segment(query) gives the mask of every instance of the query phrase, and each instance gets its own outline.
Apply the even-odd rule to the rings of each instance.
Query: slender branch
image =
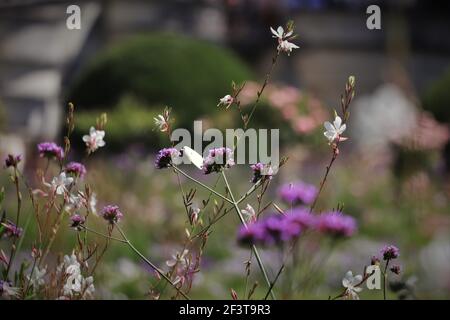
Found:
[[[180,173],[186,177],[199,185],[205,189],[206,189],[220,198],[229,203],[233,204],[233,201],[229,199],[213,189],[194,178],[176,166],[172,166],[172,167],[176,172]]]
[[[271,283],[271,285],[264,298],[264,300],[268,300],[267,299],[269,295],[271,290],[272,290],[281,274],[285,267],[284,263],[281,268],[279,270],[275,278]]]
[[[386,263],[383,274],[383,300],[386,300],[386,294],[387,278],[387,271],[390,260],[389,258],[386,262]]]
[[[336,149],[333,150],[333,155],[328,166],[326,168],[325,174],[322,180],[321,179],[319,190],[315,197],[313,202],[311,206],[310,207],[310,213],[313,212],[318,200],[321,193],[327,180],[329,174],[331,170],[331,168],[333,164],[337,158],[338,154],[337,150],[337,146]]]
[[[263,275],[266,282],[269,288],[270,296],[271,294],[272,299],[276,299],[275,295],[271,287],[271,282],[269,278],[264,265],[258,251],[257,247],[254,245],[252,245],[252,249],[255,255],[255,257]],[[225,183],[228,190],[232,199],[236,212],[240,220],[242,225],[247,229],[247,225],[244,219],[236,201],[235,200],[226,176],[224,171],[222,170],[221,172]]]
[[[273,71],[277,61],[280,54],[280,50],[277,50],[276,54],[275,55],[272,59],[272,63],[268,73],[267,73],[263,84],[261,88],[258,92],[257,94],[257,98],[253,106],[249,115],[245,120],[244,127],[244,129],[247,129],[249,123],[256,109],[256,108],[260,101],[262,94],[264,91],[270,80],[271,75]]]
[[[128,243],[125,240],[110,236],[107,235],[94,230],[89,228],[85,226],[81,226],[83,229],[87,231],[102,237],[106,239],[111,240],[117,241],[123,243]]]
[[[180,294],[187,300],[189,300],[189,297],[168,278],[164,272],[155,265],[149,260],[138,250],[134,247],[134,246],[128,239],[123,231],[117,223],[115,223],[115,225],[119,231],[128,246],[145,262],[163,278]]]

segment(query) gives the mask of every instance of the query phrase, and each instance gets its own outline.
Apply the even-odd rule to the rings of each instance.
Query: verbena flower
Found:
[[[269,233],[271,238],[268,239],[268,243],[270,244],[272,243],[279,244],[290,241],[301,235],[302,229],[300,224],[294,223],[289,219],[284,216],[277,215],[273,215],[265,220],[265,226]]]
[[[231,95],[227,94],[229,95],[225,95],[223,98],[219,99],[219,104],[218,102],[217,106],[221,106],[222,105],[226,107],[227,110],[233,103],[234,102],[234,98]]]
[[[358,275],[354,276],[353,275],[352,271],[348,271],[342,281],[342,284],[346,289],[345,293],[347,298],[350,299],[355,300],[359,300],[359,298],[358,293],[362,291],[362,287],[356,286],[361,283],[362,279],[362,275]]]
[[[324,122],[324,126],[326,130],[324,133],[325,137],[328,139],[329,143],[332,143],[337,141],[346,139],[347,138],[342,138],[341,136],[346,129],[346,124],[342,124],[342,119],[338,116],[336,116],[335,121],[334,119],[333,124],[328,121]]]
[[[316,216],[310,213],[308,209],[302,208],[295,208],[291,210],[289,210],[286,214],[285,219],[291,223],[298,224],[302,229],[303,230],[314,228],[316,223]]]
[[[5,159],[4,163],[6,168],[13,167],[17,167],[17,165],[21,162],[22,158],[22,156],[21,155],[17,155],[15,156],[11,154],[9,154]]]
[[[176,163],[180,160],[181,154],[176,148],[164,148],[159,151],[156,158],[155,163],[156,168],[160,169],[167,168],[173,164],[178,164]]]
[[[396,246],[392,245],[386,245],[381,249],[381,253],[383,257],[384,260],[390,260],[395,259],[399,257],[399,250]]]
[[[105,135],[105,131],[101,130],[97,130],[93,127],[91,127],[88,135],[84,135],[82,138],[86,145],[89,153],[95,152],[98,148],[102,147],[106,144],[104,140]]]
[[[397,275],[400,275],[401,271],[401,269],[400,265],[393,265],[390,269],[390,271]]]
[[[40,155],[40,157],[45,157],[51,159],[53,159],[62,160],[64,156],[64,152],[63,148],[57,145],[56,143],[52,142],[42,142],[37,145],[38,151]]]
[[[230,148],[224,147],[217,148],[209,149],[208,156],[204,159],[202,168],[205,174],[209,174],[213,172],[219,172],[223,169],[232,167],[235,163],[233,157],[233,152]]]
[[[238,243],[245,246],[249,246],[257,244],[264,244],[268,242],[267,233],[264,224],[257,222],[247,226],[247,228],[243,226],[240,227],[237,238],[238,238]]]
[[[283,185],[278,189],[278,193],[281,199],[287,203],[295,206],[298,205],[308,205],[312,203],[317,195],[318,190],[314,185],[308,184],[301,181]]]
[[[77,214],[75,214],[70,217],[71,225],[70,223],[70,227],[71,227],[78,231],[82,230],[82,226],[83,226],[86,220],[84,216]]]
[[[248,225],[246,229],[245,225],[241,227],[238,233],[238,242],[243,245],[252,245],[257,244],[266,245],[281,244],[285,242],[288,242],[300,236],[303,230],[312,226],[312,215],[306,212],[302,212],[300,209],[296,211],[285,215],[272,215],[254,222]]]
[[[357,227],[356,222],[351,216],[345,215],[340,212],[334,211],[326,213],[320,214],[316,219],[316,228],[319,232],[336,237],[349,237],[353,235],[356,231]]]
[[[1,231],[2,233],[1,234],[3,237],[11,239],[12,238],[18,238],[22,235],[23,229],[14,224],[14,223],[10,221],[6,221],[6,222],[0,224],[3,230]]]
[[[69,162],[65,167],[65,172],[79,178],[83,179],[87,172],[87,171],[84,165],[80,163],[76,162]]]
[[[100,214],[103,218],[111,224],[117,223],[118,222],[123,218],[123,214],[122,213],[117,205],[108,205],[104,207]]]
[[[372,256],[371,259],[371,265],[379,265],[380,263],[380,259],[376,256]]]
[[[257,163],[253,165],[251,165],[251,168],[253,172],[253,176],[251,181],[252,183],[256,183],[261,179],[263,178],[268,179],[272,179],[273,175],[274,174],[273,169],[270,165],[266,165],[262,163]]]

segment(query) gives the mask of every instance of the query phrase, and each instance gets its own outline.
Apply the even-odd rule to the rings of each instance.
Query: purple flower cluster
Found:
[[[355,219],[350,216],[345,215],[340,212],[336,211],[319,214],[316,218],[315,226],[317,230],[322,233],[330,235],[336,237],[350,237],[356,232],[357,226]]]
[[[111,224],[114,224],[118,222],[122,219],[123,215],[119,209],[120,208],[116,205],[108,205],[104,207],[100,214],[100,216],[101,216]]]
[[[280,244],[284,242],[288,242],[300,236],[303,231],[314,226],[314,216],[304,209],[295,209],[284,215],[273,215],[255,222],[245,227],[241,227],[238,234],[238,242],[243,245],[252,245],[256,244],[267,245]]]
[[[384,260],[390,260],[395,259],[399,257],[399,250],[396,246],[392,245],[387,245],[383,247],[380,252],[383,257]]]
[[[271,167],[267,165],[265,165],[261,163],[257,163],[253,165],[251,165],[251,168],[253,172],[253,176],[251,182],[253,183],[257,183],[261,178],[272,179],[273,175],[273,171]]]
[[[318,190],[314,185],[308,184],[301,181],[296,181],[298,182],[283,185],[279,188],[278,193],[281,199],[287,203],[294,205],[292,206],[301,205],[308,205],[312,203],[317,195]]]
[[[208,156],[206,156],[203,162],[203,170],[205,174],[209,174],[213,172],[220,172],[224,168],[229,168],[235,164],[233,157],[233,151],[229,148],[221,147],[219,148],[214,148],[209,150]]]
[[[1,231],[1,235],[6,238],[19,238],[21,235],[23,231],[23,229],[17,226],[13,223],[9,221],[8,221],[4,223],[1,223],[1,228],[0,229],[4,229]]]
[[[400,275],[401,271],[401,269],[400,265],[393,265],[390,269],[390,271],[397,275]]]
[[[73,176],[83,179],[87,172],[87,171],[84,165],[80,163],[76,162],[71,162],[66,165],[64,169],[67,174],[75,175]]]
[[[76,230],[81,230],[86,220],[85,217],[77,214],[75,214],[70,217],[71,222],[70,227],[74,228]]]
[[[20,155],[15,156],[10,154],[5,158],[5,166],[6,168],[13,167],[17,167],[17,166],[20,162],[22,160],[22,156]]]
[[[41,157],[54,158],[60,160],[64,157],[64,153],[63,148],[59,146],[53,142],[42,142],[37,145],[38,151]]]
[[[163,148],[165,149],[161,149],[158,153],[155,161],[155,165],[157,169],[161,169],[169,167],[172,163],[173,160],[181,156],[181,153],[175,148]]]

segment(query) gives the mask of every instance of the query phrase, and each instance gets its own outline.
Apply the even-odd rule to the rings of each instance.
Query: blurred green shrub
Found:
[[[140,35],[139,36],[106,50],[93,59],[75,81],[67,96],[68,100],[74,102],[78,110],[89,110],[89,112],[80,116],[80,124],[95,111],[107,111],[110,118],[109,125],[111,130],[117,129],[119,133],[108,134],[110,139],[127,140],[129,134],[134,139],[153,127],[153,116],[162,111],[163,106],[167,105],[172,108],[177,121],[176,126],[191,128],[193,120],[206,116],[215,116],[222,110],[216,107],[218,99],[229,92],[232,80],[239,82],[254,78],[246,65],[227,49],[181,36],[168,34]],[[130,96],[134,97],[131,102]]]
[[[434,114],[437,120],[441,122],[450,122],[450,69],[448,69],[443,76],[434,82],[429,88],[426,92],[423,98],[423,102],[424,108]]]
[[[119,150],[131,143],[137,141],[146,143],[150,143],[154,146],[161,144],[164,138],[160,133],[153,129],[153,119],[157,114],[157,110],[151,110],[134,96],[126,95],[121,98],[113,110],[108,112],[108,120],[106,128],[106,135],[105,139],[108,144],[108,149],[114,150],[117,149]],[[90,111],[82,111],[76,113],[76,125],[74,134],[76,137],[75,141],[81,146],[81,136],[87,134],[91,126],[95,126],[95,120],[101,114],[97,109]]]

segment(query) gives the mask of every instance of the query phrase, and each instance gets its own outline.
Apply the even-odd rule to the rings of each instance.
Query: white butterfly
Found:
[[[198,153],[194,150],[189,147],[185,146],[183,148],[183,154],[185,154],[191,163],[193,163],[197,168],[201,170],[203,165],[203,157]]]

